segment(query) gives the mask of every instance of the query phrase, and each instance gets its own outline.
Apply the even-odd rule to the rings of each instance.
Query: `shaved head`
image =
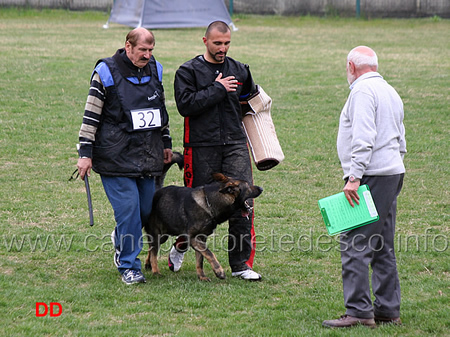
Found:
[[[206,38],[208,38],[212,30],[216,29],[217,30],[221,33],[224,34],[230,31],[231,31],[229,27],[225,22],[221,21],[215,21],[211,23],[210,23],[206,30],[205,35]]]

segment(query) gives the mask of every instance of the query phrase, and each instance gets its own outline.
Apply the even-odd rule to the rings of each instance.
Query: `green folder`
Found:
[[[359,187],[357,192],[360,197],[358,206],[355,202],[353,207],[351,206],[345,196],[344,192],[339,193],[319,200],[318,204],[329,235],[333,235],[372,223],[379,219],[378,213],[368,186],[366,184]]]

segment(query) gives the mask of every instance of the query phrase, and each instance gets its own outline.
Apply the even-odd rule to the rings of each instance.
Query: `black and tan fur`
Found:
[[[246,200],[258,197],[262,193],[262,188],[252,185],[245,181],[233,179],[220,173],[213,174],[214,182],[197,188],[192,188],[173,186],[164,187],[156,192],[153,201],[153,206],[149,221],[144,226],[145,230],[148,235],[149,249],[145,264],[146,269],[152,269],[154,275],[160,274],[157,262],[157,256],[160,245],[166,241],[169,236],[175,236],[186,235],[190,245],[196,252],[196,268],[199,279],[203,281],[211,281],[203,272],[203,259],[206,258],[211,265],[214,272],[218,278],[225,279],[225,272],[215,256],[207,247],[206,243],[207,237],[213,233],[217,225],[227,220],[238,210],[242,210],[243,216],[247,216],[251,210]]]

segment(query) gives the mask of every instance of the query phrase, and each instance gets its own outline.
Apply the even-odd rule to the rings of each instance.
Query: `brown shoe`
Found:
[[[376,327],[375,320],[372,318],[361,318],[355,317],[348,315],[344,315],[339,318],[340,319],[331,320],[327,320],[323,321],[322,325],[325,327],[336,328],[343,328],[355,326],[360,325],[366,326],[371,328],[375,328]]]
[[[402,325],[402,321],[401,321],[400,317],[393,318],[381,317],[377,317],[377,315],[374,319],[377,324],[389,324],[398,325]]]

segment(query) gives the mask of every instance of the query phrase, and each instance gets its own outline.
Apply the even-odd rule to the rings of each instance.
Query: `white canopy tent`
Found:
[[[108,21],[103,27],[108,29],[110,21],[132,27],[141,27],[153,29],[171,28],[206,27],[213,21],[220,20],[228,24],[235,30],[238,30],[233,24],[230,16],[223,0],[115,0]]]

